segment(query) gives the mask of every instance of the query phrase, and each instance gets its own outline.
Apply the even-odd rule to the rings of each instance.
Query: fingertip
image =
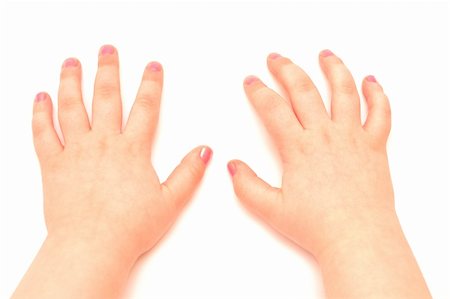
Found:
[[[34,100],[34,104],[38,104],[43,103],[48,100],[49,100],[50,97],[49,97],[48,93],[44,92],[41,92],[37,93]]]
[[[150,62],[146,65],[143,78],[145,80],[162,81],[163,75],[163,69],[162,64],[156,61],[151,61],[153,62]]]
[[[251,86],[252,85],[258,83],[256,82],[260,82],[260,79],[257,77],[253,75],[251,75],[247,76],[244,80],[244,86],[247,87]]]
[[[81,64],[77,58],[72,57],[65,59],[61,66],[61,68],[60,77],[61,81],[67,78],[75,77],[77,80],[81,80]]]
[[[257,76],[251,75],[245,78],[243,83],[245,92],[249,95],[250,94],[254,93],[255,91],[260,89],[266,87],[266,86]]]
[[[182,164],[185,162],[188,164],[193,165],[196,171],[191,173],[193,174],[194,173],[203,175],[203,173],[206,168],[210,163],[213,155],[213,151],[209,146],[205,145],[201,145],[192,149],[183,159]]]
[[[333,52],[332,51],[328,49],[326,49],[322,50],[319,54],[319,57],[322,58],[330,57],[331,56],[335,56]]]
[[[163,70],[162,66],[159,62],[155,61],[154,61],[147,63],[146,70],[147,70],[151,72],[156,73],[161,72]]]
[[[371,75],[367,75],[369,76],[366,76],[365,80],[368,82],[374,83],[378,83],[375,77],[376,76]]]
[[[256,174],[246,163],[242,161],[237,159],[232,159],[234,160],[230,160],[227,164],[227,169],[229,173],[232,178],[242,174],[243,175],[250,174],[256,176]]]
[[[231,178],[233,178],[237,171],[237,167],[236,162],[238,161],[234,160],[232,160],[227,163],[227,169]]]
[[[283,56],[281,54],[274,52],[270,53],[267,57],[267,61],[269,62],[280,58]]]
[[[78,59],[74,57],[70,57],[70,58],[65,59],[62,65],[62,67],[63,69],[68,68],[72,68],[80,66],[80,63]]]
[[[292,60],[278,53],[274,52],[270,53],[267,57],[267,65],[270,72],[276,77],[283,67],[284,66],[288,65],[293,64]]]
[[[212,155],[212,151],[210,147],[206,146],[198,146],[189,152],[172,172],[167,179],[162,185],[168,197],[179,206],[183,206],[185,202],[189,199],[194,191],[198,186],[204,175],[207,164],[210,162]]]
[[[106,44],[102,46],[99,51],[99,56],[106,56],[110,55],[115,54],[117,53],[117,49],[112,45],[108,44]]]
[[[41,112],[45,112],[51,108],[52,105],[50,95],[46,92],[43,91],[36,94],[33,103],[33,114]]]
[[[377,91],[383,92],[383,88],[374,75],[367,75],[363,80],[362,84],[363,90],[363,94],[366,96],[367,93]]]
[[[99,65],[118,64],[118,52],[116,48],[113,46],[108,44],[102,46],[99,51],[99,56],[98,61]]]
[[[208,165],[212,157],[213,153],[212,149],[208,146],[201,146],[201,149],[199,155],[200,159],[202,160],[206,167],[207,164]]]
[[[340,57],[335,54],[335,53],[328,49],[325,49],[319,52],[319,63],[323,71],[327,74],[328,68],[334,65],[344,64],[344,63]]]

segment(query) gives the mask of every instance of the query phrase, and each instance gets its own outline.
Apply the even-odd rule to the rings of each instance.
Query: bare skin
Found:
[[[320,65],[329,83],[331,94],[331,115],[328,114],[318,91],[308,75],[290,60],[275,53],[269,55],[267,62],[269,70],[286,91],[289,98],[284,98],[252,75],[243,82],[247,96],[262,120],[279,151],[283,167],[282,188],[274,188],[258,177],[244,162],[237,160],[230,161],[228,167],[237,196],[247,208],[301,247],[309,251],[317,260],[322,271],[327,298],[431,298],[424,279],[401,229],[394,207],[394,195],[390,177],[386,148],[391,119],[389,102],[380,84],[371,75],[364,79],[362,88],[368,107],[368,115],[365,123],[361,124],[359,95],[351,74],[341,60],[328,49],[319,54]]]
[[[352,76],[340,59],[327,50],[320,54],[320,62],[331,88],[331,117],[327,114],[322,99],[308,76],[288,59],[275,54],[270,55],[268,61],[269,69],[286,90],[290,98],[284,99],[255,77],[247,78],[244,85],[247,95],[262,119],[279,150],[284,169],[281,189],[272,187],[259,178],[246,164],[237,160],[231,161],[228,166],[237,195],[246,206],[291,240],[312,253],[322,270],[328,298],[430,298],[429,292],[397,219],[385,145],[391,128],[389,103],[380,85],[370,76],[363,81],[363,92],[368,104],[369,114],[365,123],[360,123],[360,100]],[[33,113],[33,131],[35,146],[42,170],[45,214],[48,236],[12,298],[118,298],[137,258],[154,246],[174,221],[202,178],[212,154],[210,147],[200,146],[187,155],[165,182],[161,183],[151,165],[151,149],[158,118],[163,76],[161,64],[153,62],[146,67],[136,100],[126,126],[122,129],[122,118],[117,49],[105,45],[100,51],[93,103],[92,123],[88,118],[81,95],[81,66],[77,59],[67,59],[62,67],[60,88],[58,96],[58,116],[65,142],[59,139],[52,122],[52,103],[48,94],[42,92],[36,96]]]
[[[154,133],[157,126],[163,79],[162,66],[155,61],[147,65],[127,125],[122,130],[122,112],[120,92],[118,55],[116,48],[106,45],[100,50],[93,102],[92,123],[89,122],[81,94],[81,66],[78,60],[71,58],[65,61],[62,68],[58,100],[58,117],[64,137],[64,144],[59,140],[52,122],[52,103],[48,94],[42,92],[36,96],[33,112],[33,132],[36,151],[41,167],[43,182],[45,217],[48,235],[33,263],[11,298],[119,298],[132,267],[139,256],[153,247],[172,224],[202,178],[212,153],[210,148],[202,145],[189,153],[166,181],[161,184],[151,164],[151,152]]]

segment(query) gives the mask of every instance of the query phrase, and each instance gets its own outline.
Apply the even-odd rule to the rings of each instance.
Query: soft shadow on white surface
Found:
[[[365,75],[374,73],[390,97],[393,113],[393,128],[389,143],[389,154],[399,216],[405,232],[435,298],[449,298],[449,180],[449,53],[448,4],[422,4],[290,3],[154,4],[150,3],[18,4],[9,2],[1,16],[1,115],[2,121],[1,158],[1,277],[0,298],[8,298],[20,280],[45,237],[39,167],[33,149],[30,126],[32,101],[37,91],[46,90],[56,100],[60,65],[65,58],[72,56],[79,58],[83,66],[85,104],[90,107],[98,48],[105,43],[113,43],[119,49],[125,117],[131,107],[145,64],[152,60],[159,60],[165,68],[165,86],[158,137],[154,149],[153,161],[160,178],[164,179],[190,149],[200,144],[209,144],[215,153],[202,186],[173,229],[151,253],[143,256],[134,272],[129,291],[130,298],[323,298],[322,282],[316,266],[307,253],[293,247],[245,211],[235,198],[226,169],[226,161],[235,158],[245,160],[262,178],[277,186],[281,180],[277,156],[259,120],[251,109],[242,90],[242,80],[246,75],[256,74],[270,86],[276,87],[265,67],[266,55],[274,50],[290,57],[304,68],[316,83],[326,103],[327,89],[318,65],[317,56],[320,49],[329,48],[342,57],[353,73],[358,86]]]

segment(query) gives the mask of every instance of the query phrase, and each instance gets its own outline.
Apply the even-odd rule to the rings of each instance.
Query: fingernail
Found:
[[[234,162],[229,162],[227,165],[227,167],[229,174],[233,177],[235,174],[237,170],[236,166]]]
[[[156,62],[150,62],[147,66],[146,68],[151,71],[153,72],[157,72],[161,71],[162,68],[160,63]]]
[[[322,51],[321,50],[320,56],[324,57],[328,57],[329,56],[334,55],[334,54],[331,50],[327,49],[326,49]]]
[[[281,57],[281,55],[277,53],[271,53],[269,56],[270,59],[276,59]]]
[[[101,47],[100,54],[102,55],[106,55],[113,54],[115,52],[115,48],[113,46],[109,45],[105,45]]]
[[[259,80],[256,76],[247,76],[249,77],[245,78],[244,82],[246,85],[250,85],[255,82]]]
[[[43,101],[47,98],[47,94],[44,92],[40,92],[36,95],[35,99],[35,103],[37,103]]]
[[[74,67],[78,65],[78,60],[74,58],[69,58],[65,60],[63,64],[63,67]]]
[[[377,83],[377,81],[375,77],[376,76],[370,75],[366,77],[367,81],[375,83]]]
[[[201,149],[200,156],[201,160],[207,165],[212,155],[212,150],[208,147],[204,147]]]

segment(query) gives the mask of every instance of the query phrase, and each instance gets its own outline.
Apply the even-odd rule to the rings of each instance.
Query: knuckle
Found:
[[[297,76],[296,80],[291,84],[293,89],[299,92],[309,92],[313,90],[314,90],[315,87],[311,81],[306,79],[305,78],[301,76]]]
[[[355,83],[353,78],[351,74],[342,62],[338,62],[335,66],[332,66],[331,71],[331,82],[333,90],[336,92],[344,94],[355,94],[357,91]]]
[[[106,81],[108,82],[102,82],[102,83],[97,85],[95,89],[96,94],[103,97],[107,97],[112,95],[118,93],[119,90],[117,85],[115,83]]]
[[[336,93],[348,95],[353,95],[357,93],[356,88],[354,83],[352,79],[348,78],[342,78],[336,82],[336,85],[334,89]]]
[[[377,114],[385,120],[390,120],[391,116],[391,108],[388,100],[386,96],[382,95],[383,96],[375,97],[370,101],[371,103],[369,109],[371,109]]]
[[[390,106],[388,97],[385,95],[383,95],[383,99],[385,104],[383,106],[383,110],[386,115],[390,117],[392,112],[391,111],[391,106]]]
[[[48,126],[44,120],[42,115],[40,114],[42,113],[35,113],[32,119],[32,130],[33,134],[35,137],[39,136],[45,131],[47,126]]]
[[[285,107],[284,108],[284,103],[280,100],[273,97],[271,97],[262,103],[262,109],[266,111],[272,112],[275,115],[282,113]]]
[[[109,151],[114,148],[116,148],[114,145],[116,144],[113,136],[106,135],[108,136],[100,136],[94,144],[93,147],[99,152],[104,153]]]
[[[391,108],[390,110],[389,106],[386,106],[382,108],[382,112],[385,118],[386,119],[390,119],[391,117],[391,113],[392,115]]]
[[[65,147],[65,149],[69,151],[77,157],[81,155],[85,148],[83,143],[78,141],[72,140],[71,142],[66,144]]]
[[[172,187],[168,184],[166,182],[162,182],[164,183],[161,183],[161,190],[165,197],[171,199],[166,202],[170,204],[170,203],[177,202],[177,193],[173,191]]]
[[[71,95],[63,95],[65,96],[61,96],[59,100],[59,108],[63,110],[71,110],[79,106],[80,100],[78,97]]]
[[[325,68],[326,67],[332,68],[341,67],[345,67],[343,60],[339,57],[335,55],[334,55],[327,57],[324,61]]]
[[[295,64],[291,63],[291,64],[287,65],[284,70],[284,79],[288,87],[300,92],[307,92],[311,91],[315,89],[314,85],[307,75],[297,66]]]
[[[382,131],[381,134],[377,134],[375,135],[369,136],[368,141],[369,144],[372,149],[379,152],[384,152],[386,151],[387,137],[389,133],[389,130],[384,130],[386,131]]]
[[[155,95],[149,94],[142,94],[137,97],[135,101],[136,105],[140,108],[139,109],[143,110],[147,112],[151,112],[156,110],[159,109],[159,102],[156,98]]]
[[[256,106],[263,110],[280,110],[284,104],[281,98],[271,93],[265,88],[257,89],[254,93],[254,102]]]
[[[203,170],[203,165],[202,167],[201,163],[190,163],[187,161],[183,161],[183,163],[188,163],[190,164],[186,165],[187,177],[193,179],[193,178],[197,178],[201,175]]]
[[[149,153],[149,145],[144,142],[139,141],[134,139],[135,140],[130,140],[130,138],[124,147],[123,151],[131,153],[133,155],[142,156],[143,154],[145,155],[148,151]]]

